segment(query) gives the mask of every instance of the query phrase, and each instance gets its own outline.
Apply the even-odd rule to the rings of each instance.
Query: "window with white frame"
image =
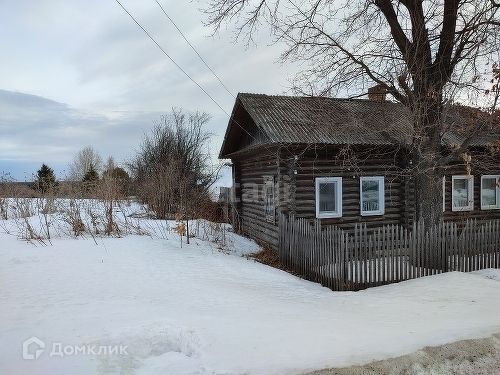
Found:
[[[485,210],[492,209],[500,209],[500,175],[485,175],[481,177],[481,209]]]
[[[318,177],[315,181],[316,214],[316,218],[337,218],[342,216],[342,177]]]
[[[364,216],[379,215],[383,215],[385,210],[385,196],[384,177],[378,176],[360,177],[360,195],[361,215]]]
[[[469,175],[462,176],[452,176],[452,211],[469,211],[473,210],[473,193],[474,177]]]

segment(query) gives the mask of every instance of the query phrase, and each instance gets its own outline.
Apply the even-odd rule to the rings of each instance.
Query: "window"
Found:
[[[264,176],[264,206],[266,221],[275,223],[275,209],[274,186],[274,176]]]
[[[486,175],[481,177],[481,209],[485,210],[490,209],[500,209],[500,175]]]
[[[375,177],[360,177],[360,195],[361,215],[364,216],[379,215],[383,215],[385,209],[384,186],[384,177],[377,176]]]
[[[452,211],[469,211],[473,210],[473,184],[474,180],[473,176],[452,176]]]
[[[316,206],[316,218],[337,218],[342,216],[342,177],[322,177],[320,178],[316,178],[315,184]]]

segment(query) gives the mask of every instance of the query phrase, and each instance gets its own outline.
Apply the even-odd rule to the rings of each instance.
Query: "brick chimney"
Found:
[[[386,99],[386,91],[383,85],[379,84],[377,85],[369,88],[368,91],[368,99],[374,101],[380,102],[384,102]]]

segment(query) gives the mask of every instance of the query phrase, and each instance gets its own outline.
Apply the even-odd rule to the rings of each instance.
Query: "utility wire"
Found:
[[[137,20],[127,9],[119,0],[114,0],[127,14],[134,22],[162,52],[178,69],[202,91],[206,96],[210,98],[213,103],[215,103],[218,108],[225,113],[228,118],[231,119],[231,116],[206,90],[193,78],[170,56],[154,38]],[[251,138],[255,141],[258,140],[250,133],[239,123],[233,118],[233,122],[247,134]],[[275,152],[269,147],[264,144],[263,146],[272,152]],[[290,151],[286,145],[283,146],[289,151]]]
[[[212,102],[216,104],[229,118],[230,115],[211,95],[194,79],[174,60],[151,35],[136,19],[124,6],[119,0],[115,0],[134,22],[137,26],[141,28],[142,30],[149,38],[163,53],[179,70],[201,90],[205,93],[206,96],[210,98]]]
[[[231,115],[205,90],[195,79],[194,79],[173,59],[161,46],[154,38],[137,20],[124,6],[119,0],[115,0],[134,22],[149,38],[178,69],[187,77],[208,97],[215,103],[220,110],[224,112],[229,119],[231,119]],[[233,118],[233,122],[247,134],[251,138],[255,141],[258,140],[250,133],[240,124]]]
[[[217,74],[210,66],[197,50],[187,38],[180,28],[170,16],[162,5],[158,0],[155,1],[161,9],[164,14],[167,18],[177,30],[182,37],[185,41],[196,54],[203,63],[210,71],[215,77],[221,85],[228,93],[230,95],[235,99],[235,96],[228,88]]]

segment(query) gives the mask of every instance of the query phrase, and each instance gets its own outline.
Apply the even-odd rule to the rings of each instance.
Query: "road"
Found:
[[[419,351],[399,357],[370,363],[365,365],[317,371],[307,375],[407,375],[476,375],[500,375],[500,333],[487,338],[461,341],[436,347],[427,347]]]

